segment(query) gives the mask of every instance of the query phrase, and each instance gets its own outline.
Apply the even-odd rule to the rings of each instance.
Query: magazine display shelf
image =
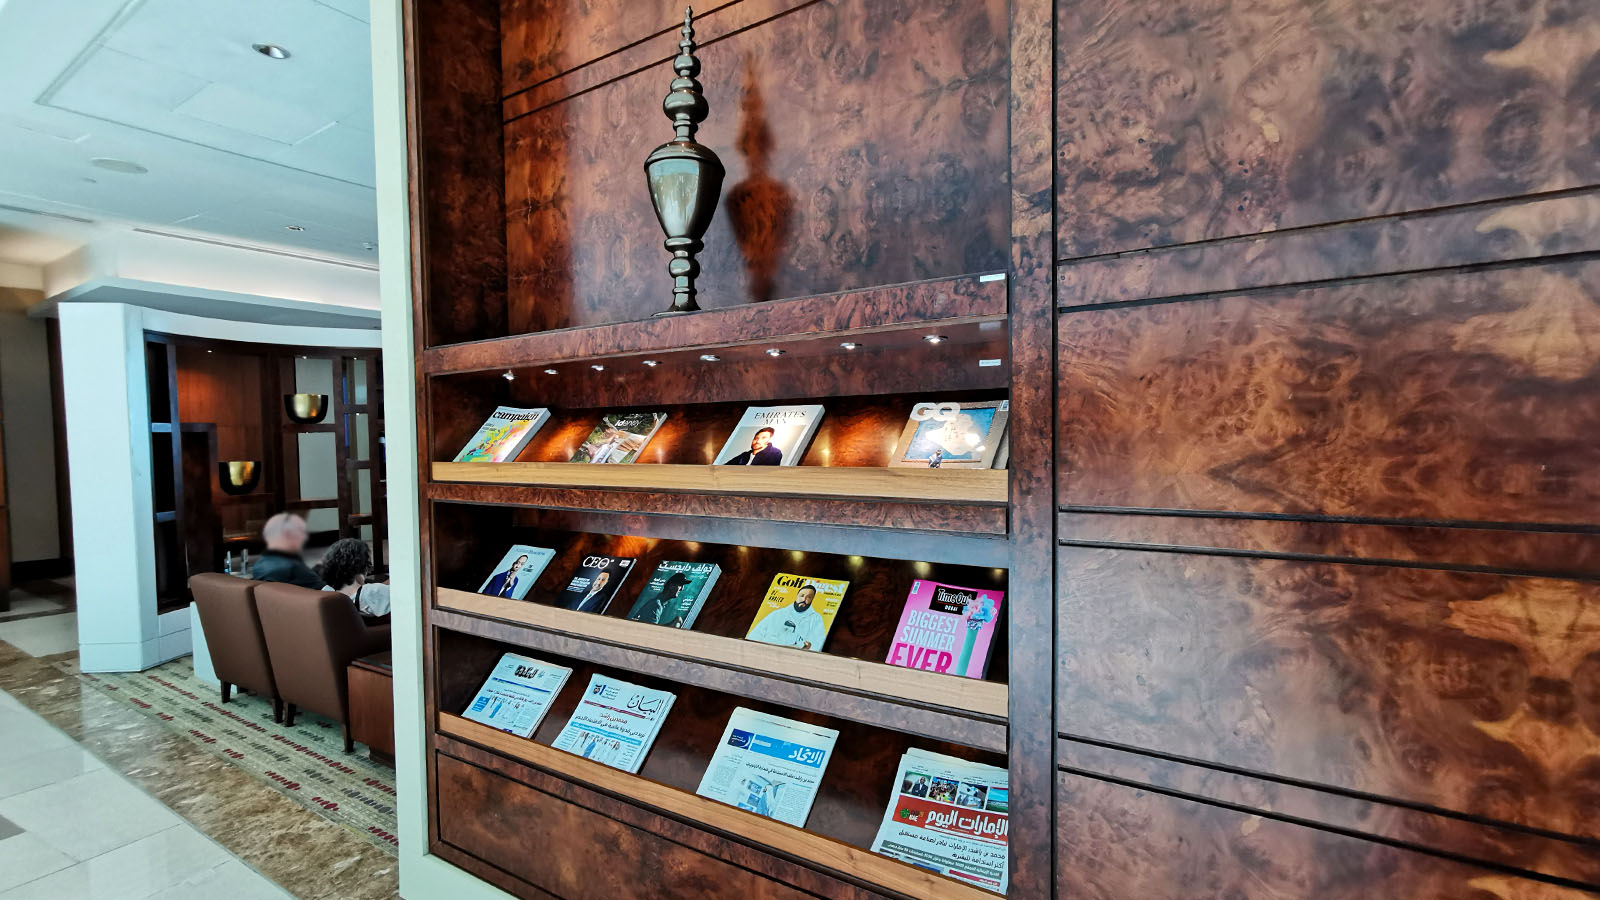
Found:
[[[701,259],[700,313],[662,317],[671,283],[638,166],[669,130],[657,121],[683,11],[652,4],[519,4],[485,0],[411,0],[405,5],[423,614],[429,853],[521,898],[972,900],[995,895],[869,850],[891,798],[901,755],[915,749],[1008,769],[1010,897],[1046,896],[1050,869],[1052,631],[1049,275],[1042,264],[1019,269],[1012,245],[1039,223],[1013,217],[1005,127],[980,138],[963,126],[960,92],[906,93],[910,79],[867,78],[863,120],[842,127],[793,95],[767,90],[765,114],[749,86],[797,83],[805,76],[762,68],[811,43],[822,14],[848,19],[836,38],[876,55],[1007,55],[1004,16],[975,36],[963,16],[937,17],[912,8],[914,41],[865,41],[859,0],[723,4],[698,17],[714,110],[701,134],[729,164],[729,181]],[[681,630],[553,607],[551,592],[573,573],[573,546],[633,556],[604,542],[636,539],[749,552],[747,563],[729,563],[694,629]],[[798,829],[695,794],[732,711],[741,706],[841,731],[807,827]],[[1006,592],[987,681],[885,664],[913,580],[966,571]],[[590,672],[678,694],[640,776],[598,765],[549,746]],[[838,624],[818,653],[746,641],[760,591],[792,554],[831,554],[827,565],[859,565]],[[915,404],[1009,400],[1009,469],[893,468],[888,462]],[[461,718],[494,663],[509,651],[574,668],[574,675],[531,740]],[[797,466],[745,468],[711,464],[749,406],[823,405],[822,421]],[[568,462],[604,413],[664,411],[668,415],[637,463],[612,466]],[[555,532],[572,537],[535,598],[515,602],[472,593],[511,542],[553,548]],[[514,461],[450,463],[496,406],[549,408],[550,417]],[[769,181],[733,144],[748,150],[781,121],[800,126],[808,141],[779,136]],[[603,852],[609,863],[586,884],[569,873]],[[811,556],[815,578],[847,579]],[[887,132],[870,123],[875,115],[906,118]],[[765,212],[793,231],[761,232]]]
[[[436,734],[485,748],[540,769],[562,775],[596,788],[631,797],[654,808],[728,834],[741,835],[772,847],[784,847],[795,856],[813,860],[839,871],[856,873],[866,880],[902,894],[934,900],[992,900],[994,895],[825,837],[664,785],[447,713],[439,713]]]

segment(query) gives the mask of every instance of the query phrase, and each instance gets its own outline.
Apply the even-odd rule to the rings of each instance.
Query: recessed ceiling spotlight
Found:
[[[598,372],[605,370],[605,366],[601,364],[592,364],[591,369]]]
[[[770,348],[765,351],[768,356],[776,358],[785,354],[785,350],[778,348]]]
[[[124,174],[146,174],[149,170],[140,164],[122,159],[103,157],[98,157],[90,159],[90,164],[98,168]]]
[[[854,350],[860,347],[858,343],[850,341],[845,341],[840,344],[840,347],[846,350]]]
[[[720,360],[720,357],[710,353],[700,355],[700,360],[708,362],[715,362]]]
[[[376,249],[376,243],[372,242],[362,242],[363,249],[368,251],[372,251]]]
[[[301,232],[305,231],[304,226],[292,224],[283,226],[288,230],[292,232]]]
[[[650,367],[655,367],[659,365],[659,361],[651,359],[643,360],[643,365]]]
[[[291,54],[284,48],[276,44],[260,43],[256,43],[251,46],[256,52],[271,59],[280,60],[289,58]]]
[[[943,342],[945,339],[942,335],[925,335],[923,339],[928,343],[936,345]]]
[[[544,374],[553,375],[557,374],[557,370],[553,368],[548,368],[544,370]]]

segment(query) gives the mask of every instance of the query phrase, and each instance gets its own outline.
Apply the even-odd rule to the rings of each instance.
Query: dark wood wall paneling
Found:
[[[1000,0],[961,0],[932,4],[841,0],[821,3],[739,3],[710,12],[700,26],[715,39],[724,17],[770,13],[759,25],[709,41],[699,51],[711,114],[699,133],[728,167],[723,202],[701,253],[700,303],[707,308],[1004,269],[1007,245],[1006,4]],[[505,144],[510,333],[629,320],[668,301],[662,289],[666,258],[654,230],[638,226],[654,221],[639,162],[671,133],[666,118],[637,112],[657,110],[669,80],[663,67],[649,65],[672,51],[672,39],[660,34],[644,67],[526,110],[508,100]],[[537,80],[597,51],[602,36],[628,34],[643,40],[661,15],[660,4],[567,4],[530,1],[513,7],[507,28],[508,69]],[[554,30],[541,24],[559,5],[587,9]]]
[[[1595,135],[1600,13],[1593,5],[1310,2],[1269,7],[1097,0],[1056,4],[1058,416],[1057,894],[1084,897],[1569,898],[1600,888],[1600,527],[1595,435],[1600,433],[1600,272],[1597,268],[1600,154]]]

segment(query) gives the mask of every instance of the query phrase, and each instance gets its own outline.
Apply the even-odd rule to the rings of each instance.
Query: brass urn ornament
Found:
[[[694,55],[695,43],[691,8],[686,8],[678,54],[671,63],[676,76],[663,103],[663,110],[674,126],[676,137],[653,150],[644,165],[652,203],[665,236],[664,247],[673,254],[667,268],[674,279],[672,307],[661,315],[698,311],[694,281],[700,270],[694,256],[704,248],[702,239],[714,215],[725,173],[724,165],[712,150],[694,140],[698,125],[708,116],[708,106],[697,79],[701,65]]]

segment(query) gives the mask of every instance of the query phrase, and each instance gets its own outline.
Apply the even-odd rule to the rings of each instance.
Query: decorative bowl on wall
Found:
[[[287,394],[284,399],[286,412],[291,421],[300,424],[316,424],[324,418],[328,409],[329,395],[303,393]]]
[[[259,484],[261,477],[261,465],[259,461],[250,460],[219,461],[219,484],[224,493],[231,495],[243,495],[252,492]]]

